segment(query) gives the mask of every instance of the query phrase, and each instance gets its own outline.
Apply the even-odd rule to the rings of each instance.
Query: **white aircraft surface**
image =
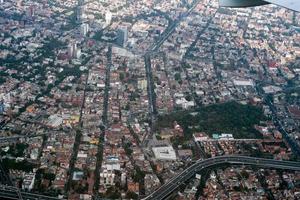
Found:
[[[237,7],[235,8],[243,7],[247,7],[263,5],[268,4],[273,4],[284,7],[291,10],[295,11],[300,12],[300,0],[219,0],[219,3],[221,7]]]

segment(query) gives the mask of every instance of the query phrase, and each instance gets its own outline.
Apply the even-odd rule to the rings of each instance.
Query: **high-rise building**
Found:
[[[70,58],[78,58],[76,59],[80,58],[81,54],[81,49],[78,49],[77,44],[76,42],[72,42],[72,43],[68,45],[68,54]]]
[[[107,26],[111,23],[112,17],[112,13],[109,11],[107,11],[105,16],[106,26]]]
[[[72,58],[74,54],[74,47],[73,43],[72,43],[68,45],[68,54],[70,58]]]
[[[124,26],[120,27],[117,31],[117,44],[123,47],[125,47],[127,45],[128,37],[128,31],[126,26]]]
[[[77,11],[76,16],[77,21],[80,23],[81,23],[84,18],[85,14],[84,0],[79,0],[78,3]]]
[[[89,24],[85,23],[84,23],[82,24],[81,24],[80,28],[80,32],[82,36],[86,36],[89,31]]]
[[[33,5],[31,5],[28,10],[27,13],[28,11],[28,16],[30,17],[34,17],[35,15],[35,9]]]
[[[81,49],[76,49],[75,53],[74,58],[79,59],[81,56]]]
[[[1,101],[0,102],[0,114],[3,114],[4,112],[5,107],[4,104],[3,100]]]
[[[81,6],[80,5],[77,9],[76,18],[77,22],[79,22],[80,23],[82,19],[82,15],[83,15]]]

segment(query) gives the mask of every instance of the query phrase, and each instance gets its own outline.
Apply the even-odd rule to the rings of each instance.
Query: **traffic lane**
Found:
[[[156,191],[152,193],[149,197],[146,197],[146,199],[150,199],[155,196],[155,199],[161,199],[165,198],[168,194],[174,190],[183,182],[187,180],[192,177],[195,173],[202,170],[203,169],[214,165],[226,163],[235,164],[239,164],[254,165],[264,167],[278,168],[296,170],[300,170],[300,163],[287,161],[283,161],[267,159],[251,157],[241,156],[221,156],[223,157],[218,157],[212,158],[205,160],[203,160],[194,164],[185,170],[177,176],[173,178],[166,184],[161,187]]]

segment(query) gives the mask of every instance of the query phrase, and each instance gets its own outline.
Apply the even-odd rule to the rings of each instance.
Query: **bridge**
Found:
[[[37,194],[26,192],[21,191],[17,188],[12,186],[0,185],[0,199],[11,200],[18,200],[22,199],[27,200],[58,200],[58,198],[46,196],[44,195]]]
[[[166,198],[180,186],[183,182],[187,181],[193,177],[197,173],[201,172],[202,170],[222,164],[248,165],[257,166],[263,168],[283,169],[288,170],[295,170],[300,171],[300,162],[296,162],[277,160],[260,158],[234,155],[229,156],[220,156],[203,160],[200,160],[186,169],[176,176],[171,179],[170,181],[163,185],[143,200],[161,200]]]

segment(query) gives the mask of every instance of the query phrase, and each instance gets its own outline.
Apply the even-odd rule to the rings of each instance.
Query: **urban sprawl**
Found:
[[[172,199],[290,199],[300,199],[300,171],[260,166],[256,166],[260,161],[235,165],[230,164],[226,157],[243,156],[294,162],[300,159],[300,14],[274,5],[243,9],[220,8],[217,0],[28,0],[0,0],[0,183],[0,195],[18,195],[24,199],[31,194],[41,195],[40,199],[54,198],[69,199],[157,199],[154,192],[165,184],[173,184],[165,190]],[[190,166],[225,155],[224,164],[215,165],[195,173],[186,181],[172,182]]]

